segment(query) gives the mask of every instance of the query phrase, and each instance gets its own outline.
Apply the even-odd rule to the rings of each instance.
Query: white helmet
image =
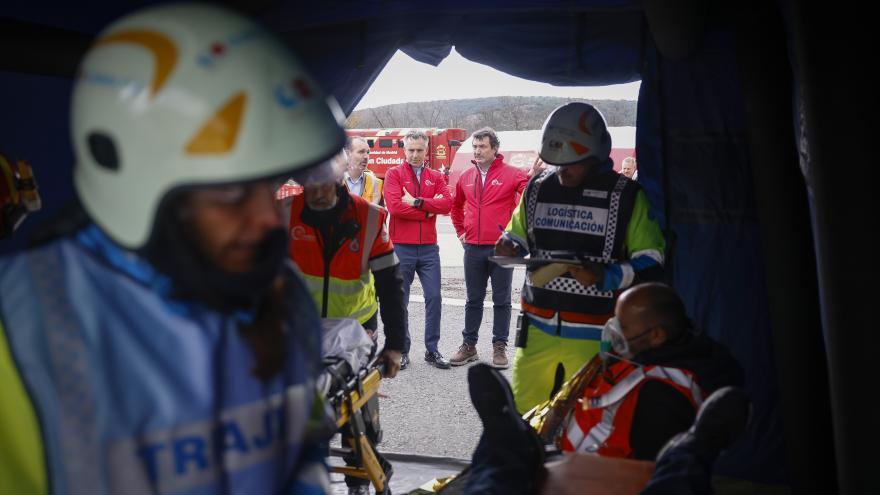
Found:
[[[581,102],[570,102],[555,109],[549,116],[543,125],[540,158],[547,164],[562,166],[574,164],[594,156],[599,162],[604,162],[609,158],[612,142],[603,117],[599,111],[589,104]]]
[[[149,239],[160,202],[171,190],[187,186],[248,181],[284,175],[294,170],[327,160],[341,149],[345,136],[339,124],[342,116],[334,100],[326,97],[292,54],[276,38],[253,21],[219,7],[200,4],[183,4],[148,8],[118,20],[101,33],[81,63],[72,101],[72,135],[75,151],[74,185],[87,212],[117,243],[132,249],[143,247]]]

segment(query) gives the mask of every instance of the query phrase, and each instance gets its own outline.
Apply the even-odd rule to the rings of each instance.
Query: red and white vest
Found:
[[[568,426],[561,440],[562,451],[574,451],[612,457],[626,458],[631,457],[630,433],[638,396],[642,386],[649,380],[658,380],[671,386],[680,392],[691,402],[696,410],[702,402],[703,395],[692,372],[684,369],[650,365],[646,366],[636,366],[628,362],[618,361],[602,374],[597,376],[586,389],[569,417]]]

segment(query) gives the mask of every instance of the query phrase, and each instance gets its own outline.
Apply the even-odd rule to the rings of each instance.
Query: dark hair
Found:
[[[494,149],[498,149],[500,145],[500,141],[496,134],[495,130],[489,127],[483,127],[473,133],[472,139],[475,140],[480,139],[489,138],[490,146]]]

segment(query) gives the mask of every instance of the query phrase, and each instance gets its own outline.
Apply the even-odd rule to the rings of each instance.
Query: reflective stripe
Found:
[[[300,384],[265,399],[221,411],[219,416],[150,432],[140,437],[118,440],[108,445],[107,458],[109,465],[110,493],[141,494],[175,492],[198,486],[228,476],[228,471],[235,471],[275,458],[288,445],[296,445],[300,439],[290,436],[301,432],[308,418],[308,410],[301,405],[308,402],[306,385]]]
[[[622,288],[626,288],[632,285],[635,276],[635,272],[632,266],[629,262],[624,262],[619,264],[620,269],[622,274],[620,283],[618,289]]]
[[[357,310],[350,313],[347,317],[357,320],[362,324],[366,322],[378,309],[378,304],[374,302],[365,306],[364,306]]]
[[[575,448],[578,452],[596,453],[607,440],[613,431],[614,419],[617,411],[621,404],[618,403],[604,410],[602,416],[602,421],[593,426],[587,434],[585,439],[580,445]]]
[[[597,452],[609,438],[614,429],[614,424],[616,413],[630,393],[640,384],[649,378],[654,378],[673,383],[688,390],[697,408],[703,403],[702,392],[692,375],[680,369],[660,366],[650,366],[635,368],[622,380],[601,396],[590,398],[586,409],[603,409],[601,421],[597,423],[585,434],[573,413],[566,433],[568,441],[576,451],[591,453]]]
[[[370,269],[374,272],[397,265],[399,262],[395,252],[391,251],[385,255],[380,256],[374,259],[369,261],[369,265]]]
[[[605,241],[602,254],[604,258],[608,259],[612,258],[617,228],[617,220],[620,208],[620,200],[623,190],[627,183],[628,179],[624,176],[620,175],[611,194],[608,217],[607,217]]]
[[[571,250],[539,250],[534,251],[533,256],[544,259],[549,258],[585,259],[599,263],[610,263],[614,261],[613,259],[600,257],[601,256],[593,256],[586,253],[579,252],[575,252]]]
[[[592,340],[597,341],[601,340],[602,327],[594,325],[564,322],[561,326],[557,325],[555,318],[550,320],[534,316],[529,313],[529,318],[531,326],[549,335],[553,336],[557,336],[557,330],[559,330],[559,336],[563,338],[582,340]],[[549,321],[553,323],[546,323]]]
[[[554,278],[542,287],[543,289],[558,292],[570,294],[583,295],[600,298],[607,298],[609,299],[614,297],[613,291],[601,291],[597,289],[595,285],[588,286],[584,286],[574,278],[567,276],[560,276]],[[531,274],[527,270],[526,275],[526,283],[531,286]]]
[[[565,437],[569,442],[574,450],[577,451],[584,439],[584,433],[575,419],[573,414],[570,414],[566,420],[569,422],[569,426],[566,432]],[[574,407],[580,407],[579,405]]]
[[[347,317],[355,319],[364,324],[378,309],[378,304],[375,293],[372,272],[368,271],[359,280],[345,281],[330,277],[329,282],[329,287],[327,305],[327,318],[333,318]],[[302,274],[303,279],[315,303],[319,305],[323,302],[323,277],[318,277]]]
[[[381,189],[382,187],[378,178],[369,171],[363,171],[364,181],[364,186],[362,192],[361,197],[373,204],[378,204],[381,194]]]
[[[534,233],[534,221],[535,211],[537,207],[538,199],[538,193],[543,182],[545,180],[550,176],[552,172],[546,170],[527,188],[526,207],[526,233],[530,242],[529,245],[534,246],[538,246]]]
[[[361,272],[366,272],[369,268],[369,259],[371,251],[380,227],[378,219],[379,215],[379,210],[377,206],[370,205],[367,210],[367,214],[365,230],[365,235],[362,249]]]
[[[702,404],[703,398],[701,389],[692,375],[689,375],[680,369],[675,368],[655,366],[648,371],[646,375],[656,378],[666,379],[684,388],[689,389],[692,398],[698,407]]]
[[[664,257],[663,253],[658,250],[652,249],[647,249],[634,252],[630,257],[630,259],[634,259],[638,257],[643,256],[648,257],[656,261],[658,264],[663,265],[664,263]]]
[[[59,449],[56,453],[49,452],[59,464],[67,480],[66,486],[68,493],[79,494],[94,493],[94,487],[101,481],[103,464],[95,461],[104,455],[98,432],[97,415],[98,408],[94,391],[90,385],[93,378],[91,371],[92,358],[80,325],[81,317],[74,309],[70,297],[66,294],[67,284],[64,275],[66,271],[61,259],[55,252],[42,256],[40,250],[27,253],[41,309],[45,319],[43,327],[52,331],[45,332],[52,365],[53,382],[59,384],[57,388],[59,410],[65,412],[57,416],[58,425]],[[49,444],[47,451],[57,446]]]
[[[354,280],[343,280],[333,277],[329,277],[329,292],[333,295],[347,296],[358,295],[364,290],[364,286],[371,282],[371,273],[368,271],[358,279]],[[305,282],[309,292],[318,292],[323,293],[323,285],[324,281],[323,277],[315,276],[303,273],[302,276]]]
[[[600,397],[591,399],[589,406],[591,408],[606,408],[622,400],[640,383],[646,378],[646,374],[641,366],[627,375],[623,380],[618,383],[610,390]]]

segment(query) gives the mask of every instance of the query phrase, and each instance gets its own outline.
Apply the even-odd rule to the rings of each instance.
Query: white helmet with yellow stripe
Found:
[[[115,241],[128,248],[142,248],[149,240],[159,205],[170,191],[189,186],[251,181],[284,175],[330,158],[342,148],[345,137],[340,125],[341,113],[333,100],[326,97],[296,59],[275,37],[253,21],[219,7],[200,4],[183,4],[149,8],[119,19],[99,35],[81,63],[72,102],[72,132],[75,151],[74,186],[87,212]]]

